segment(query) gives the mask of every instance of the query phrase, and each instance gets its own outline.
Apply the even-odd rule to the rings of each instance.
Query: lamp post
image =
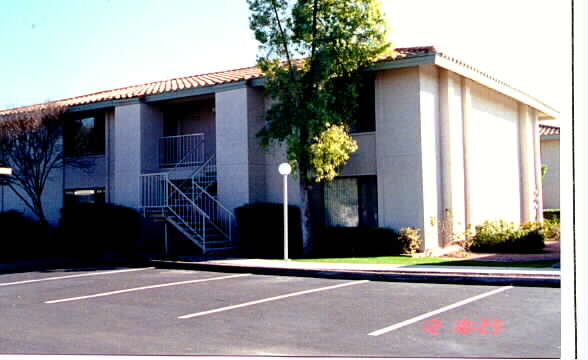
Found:
[[[291,166],[287,163],[280,163],[278,170],[281,175],[283,175],[283,189],[284,195],[283,193],[284,198],[283,202],[284,210],[284,260],[288,260],[288,206],[287,183],[287,177],[291,172]]]
[[[1,197],[1,212],[4,212],[4,182],[2,181],[5,176],[9,176],[12,175],[12,168],[6,167],[0,167],[0,177]]]

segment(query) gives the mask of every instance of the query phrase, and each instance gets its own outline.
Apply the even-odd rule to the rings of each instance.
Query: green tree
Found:
[[[362,82],[362,72],[381,55],[391,51],[391,46],[387,39],[387,26],[377,0],[248,0],[250,11],[250,27],[259,43],[258,65],[265,74],[265,92],[274,100],[266,115],[267,124],[258,135],[263,146],[267,147],[274,144],[286,144],[288,160],[298,174],[303,206],[303,233],[305,250],[309,250],[310,229],[310,218],[308,202],[308,191],[314,181],[331,180],[337,175],[337,171],[349,158],[350,153],[357,149],[357,145],[349,135],[350,128],[353,124]]]

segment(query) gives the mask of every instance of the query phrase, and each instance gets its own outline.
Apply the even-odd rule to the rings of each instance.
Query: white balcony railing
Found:
[[[192,166],[204,163],[204,133],[198,133],[194,134],[160,137],[160,167]]]

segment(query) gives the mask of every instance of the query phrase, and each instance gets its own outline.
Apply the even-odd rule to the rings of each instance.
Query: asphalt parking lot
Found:
[[[149,268],[111,269],[96,269],[31,272],[0,275],[0,317],[2,324],[0,335],[0,354],[188,355],[272,355],[335,356],[560,358],[560,288],[433,284],[258,275]]]

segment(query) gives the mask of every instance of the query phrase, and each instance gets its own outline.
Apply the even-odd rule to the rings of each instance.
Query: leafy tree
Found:
[[[9,187],[37,217],[40,223],[46,226],[48,223],[44,212],[42,198],[46,185],[52,175],[53,170],[63,167],[66,162],[79,167],[85,167],[86,163],[73,159],[69,160],[64,157],[62,141],[63,127],[61,116],[66,108],[50,103],[37,106],[32,110],[23,111],[0,116],[0,163],[13,169],[12,175],[3,179]]]
[[[303,205],[303,231],[306,251],[309,247],[310,225],[308,194],[312,182],[333,179],[337,174],[338,169],[349,159],[350,153],[357,149],[357,145],[348,132],[353,123],[362,82],[362,71],[391,48],[386,38],[386,24],[377,0],[299,0],[294,2],[287,0],[248,0],[250,11],[250,26],[259,42],[258,66],[265,74],[265,91],[274,100],[266,115],[267,124],[258,135],[263,146],[267,147],[273,144],[286,144],[288,160],[298,174]]]
[[[549,168],[548,165],[544,164],[541,167],[541,175],[543,180],[544,178],[547,173]]]

